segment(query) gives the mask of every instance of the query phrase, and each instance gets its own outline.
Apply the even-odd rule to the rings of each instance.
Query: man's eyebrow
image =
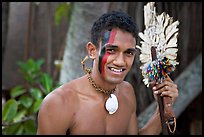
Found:
[[[117,45],[107,44],[106,43],[106,47],[111,48],[118,48],[118,46]]]
[[[119,47],[117,45],[107,44],[106,43],[106,47],[110,48],[114,48],[115,49]],[[136,48],[129,48],[125,51],[132,52],[136,52]]]
[[[136,52],[136,49],[134,48],[128,48],[127,51],[132,52]]]

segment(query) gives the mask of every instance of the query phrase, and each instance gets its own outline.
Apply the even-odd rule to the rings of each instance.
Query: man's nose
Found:
[[[113,64],[117,66],[125,66],[126,62],[125,61],[124,55],[121,53],[114,59]]]

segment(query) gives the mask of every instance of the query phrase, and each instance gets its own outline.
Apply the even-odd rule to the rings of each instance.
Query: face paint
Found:
[[[99,71],[103,76],[104,74],[104,67],[107,61],[109,55],[106,51],[106,45],[107,43],[111,44],[115,41],[114,40],[116,34],[116,30],[110,30],[112,31],[108,31],[104,33],[104,37],[102,41],[101,50],[101,52],[99,58],[99,62],[98,67]]]

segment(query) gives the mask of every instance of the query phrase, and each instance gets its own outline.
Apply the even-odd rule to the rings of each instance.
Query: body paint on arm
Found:
[[[109,55],[106,51],[106,47],[107,43],[112,44],[114,41],[116,33],[116,30],[114,29],[110,30],[112,31],[107,31],[104,33],[104,37],[102,41],[101,50],[101,52],[99,58],[99,62],[98,67],[99,71],[103,76],[104,74],[104,67],[107,61]]]

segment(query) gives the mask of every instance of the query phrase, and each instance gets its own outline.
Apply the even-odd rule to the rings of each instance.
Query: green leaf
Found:
[[[32,96],[35,100],[42,99],[42,93],[40,89],[36,88],[32,88],[31,87],[30,92]]]
[[[26,109],[22,110],[16,114],[16,115],[13,120],[13,122],[17,122],[21,121],[24,116],[25,118],[25,115],[27,111],[25,110]]]
[[[28,61],[26,63],[27,66],[30,70],[32,72],[37,69],[35,61],[32,59],[28,59]]]
[[[55,13],[55,17],[54,15],[55,19],[55,24],[58,26],[60,23],[63,17],[68,18],[70,10],[70,3],[63,3],[58,5],[57,5]]]
[[[42,102],[42,99],[40,99],[36,101],[33,106],[33,111],[34,113],[38,112]]]
[[[26,63],[21,61],[17,61],[17,63],[16,63],[21,70],[28,70],[28,67]]]
[[[10,94],[11,98],[14,98],[21,95],[25,93],[27,91],[21,86],[17,86],[12,89],[11,90]]]
[[[26,132],[25,134],[29,135],[33,135],[36,134],[37,128],[37,127],[34,120],[29,120],[24,123],[23,124],[24,128]]]
[[[42,59],[38,59],[40,60],[34,61],[33,59],[29,59],[25,62],[19,61],[17,63],[18,67],[19,65],[20,71],[23,75],[24,79],[30,83],[31,85],[35,80],[36,78],[40,76],[41,70],[41,66],[44,62],[44,60]]]
[[[33,99],[31,97],[24,95],[26,96],[21,96],[19,100],[19,101],[25,108],[29,108],[32,104],[33,103]]]
[[[41,82],[42,80],[42,85],[43,85],[46,91],[45,95],[46,94],[47,95],[50,91],[51,93],[53,82],[49,74],[44,73],[42,76]]]
[[[22,125],[20,125],[14,134],[17,135],[22,135],[24,130],[24,126]]]
[[[28,62],[29,61],[26,62],[18,61],[17,64],[19,67],[20,71],[23,76],[23,78],[27,81],[32,83],[31,70],[29,67]]]
[[[42,64],[44,63],[44,60],[42,59],[40,59],[36,61],[36,64],[40,70]]]
[[[2,134],[7,135],[13,135],[20,134],[21,133],[22,135],[23,130],[21,126],[21,123],[17,123],[19,124],[15,124],[7,127],[8,128],[4,128],[3,132],[2,130]]]
[[[3,109],[2,113],[3,121],[11,121],[16,114],[17,112],[18,105],[15,99],[9,99],[4,106]]]

